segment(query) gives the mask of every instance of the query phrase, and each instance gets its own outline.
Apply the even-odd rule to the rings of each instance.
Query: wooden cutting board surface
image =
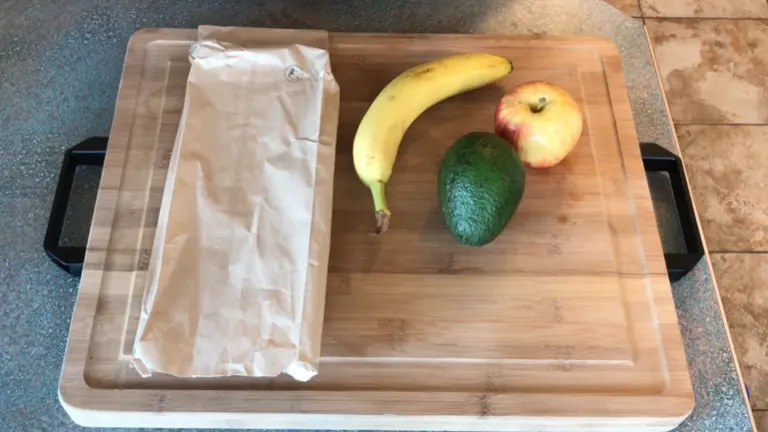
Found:
[[[159,376],[142,379],[129,364],[167,167],[181,113],[188,70],[187,50],[197,31],[164,29],[139,32],[130,42],[60,385],[61,402],[78,424],[105,426],[402,429],[425,430],[669,430],[683,420],[692,409],[693,397],[675,310],[618,55],[612,43],[596,38],[330,34],[331,65],[342,90],[335,183],[332,244],[319,376],[305,384],[282,378],[181,379]],[[569,90],[585,112],[584,134],[571,156],[551,170],[528,170],[525,195],[517,213],[498,240],[483,248],[464,247],[454,242],[444,223],[437,199],[436,173],[445,150],[460,136],[474,130],[492,131],[494,106],[504,91],[529,80],[548,80]],[[367,107],[388,81],[410,66],[447,55],[475,51],[494,53],[513,60],[515,72],[497,84],[444,101],[424,113],[408,130],[387,192],[394,218],[387,234],[370,237],[374,218],[369,193],[355,176],[350,149],[355,130]]]

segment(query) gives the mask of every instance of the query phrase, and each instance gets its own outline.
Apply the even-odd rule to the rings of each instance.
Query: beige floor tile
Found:
[[[640,0],[642,12],[647,17],[689,17],[712,18],[768,18],[768,3],[764,0]]]
[[[632,16],[641,16],[641,11],[639,5],[638,0],[604,0],[626,14]]]
[[[650,34],[673,119],[677,122],[690,123],[768,123],[768,21],[750,20],[693,20],[645,19]]]
[[[762,410],[753,410],[753,414],[756,426],[757,432],[768,432],[768,411]]]
[[[734,346],[745,383],[750,388],[750,399],[753,409],[768,409],[768,294],[768,254],[712,254],[713,271],[718,285]]]
[[[702,230],[709,249],[715,251],[768,251],[768,126],[678,125],[676,129],[694,200],[702,225]],[[768,280],[766,280],[766,296],[768,299]]]
[[[762,410],[757,410],[752,412],[755,420],[757,432],[768,432],[768,411]]]

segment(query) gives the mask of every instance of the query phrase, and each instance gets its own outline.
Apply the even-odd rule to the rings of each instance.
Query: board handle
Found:
[[[48,257],[57,265],[74,276],[81,276],[86,248],[85,246],[60,246],[60,240],[64,225],[66,213],[77,167],[82,165],[103,166],[108,142],[108,137],[92,137],[81,142],[72,147],[65,152],[46,230],[43,246]]]
[[[81,165],[102,166],[104,162],[109,137],[91,137],[72,147],[65,152],[46,231],[43,245],[46,253],[54,263],[72,275],[77,276],[81,275],[85,254],[85,246],[64,246],[59,245],[71,192],[77,167]],[[694,215],[693,205],[680,158],[662,147],[654,143],[640,143],[643,164],[646,171],[664,172],[668,174],[686,249],[686,253],[664,253],[669,279],[673,282],[678,281],[695,267],[702,257],[704,253],[698,225]]]
[[[641,153],[645,171],[658,172],[663,172],[668,174],[686,250],[684,253],[665,253],[664,256],[670,281],[675,282],[679,280],[694,268],[704,255],[703,247],[690,193],[684,172],[681,159],[673,153],[654,143],[640,143]]]

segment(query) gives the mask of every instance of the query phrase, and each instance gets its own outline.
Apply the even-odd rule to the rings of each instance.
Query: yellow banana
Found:
[[[472,53],[452,56],[419,65],[404,72],[393,80],[381,91],[367,111],[358,128],[353,142],[353,156],[356,172],[363,183],[370,189],[373,196],[377,225],[375,234],[380,234],[387,230],[391,213],[388,208],[385,193],[385,184],[389,180],[401,141],[406,131],[416,118],[431,106],[454,95],[487,85],[509,74],[513,68],[511,62],[505,58],[483,53]]]

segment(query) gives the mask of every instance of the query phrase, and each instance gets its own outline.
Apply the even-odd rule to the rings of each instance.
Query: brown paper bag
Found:
[[[200,27],[200,40],[190,48],[191,66],[182,116],[170,163],[133,354],[133,364],[143,377],[158,372],[184,377],[225,376],[275,376],[284,372],[303,382],[317,374],[323,317],[330,237],[336,132],[339,104],[339,88],[331,72],[326,32],[310,31]]]

